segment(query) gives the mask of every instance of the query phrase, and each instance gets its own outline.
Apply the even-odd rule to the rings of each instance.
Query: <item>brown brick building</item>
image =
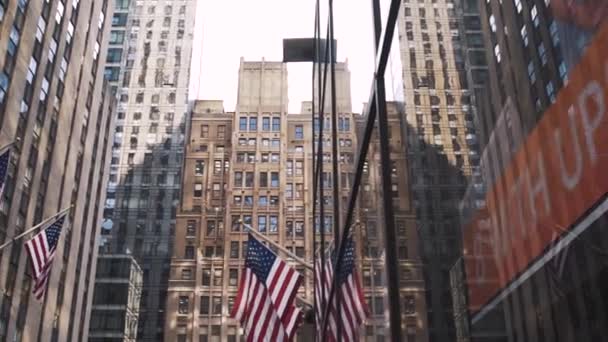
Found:
[[[241,219],[303,258],[312,260],[313,219],[312,212],[313,191],[311,102],[304,102],[300,114],[287,114],[287,70],[285,64],[278,62],[249,62],[241,61],[237,112],[225,112],[222,101],[196,101],[191,114],[185,155],[182,195],[177,217],[168,293],[165,339],[169,341],[199,341],[224,341],[235,341],[243,333],[238,323],[228,317],[235,297],[243,264],[247,237],[238,223]],[[418,251],[417,235],[410,197],[404,146],[406,128],[403,116],[395,104],[389,104],[396,215],[399,239],[398,244],[400,256],[404,326],[412,341],[426,341],[426,311],[423,279]],[[376,340],[376,336],[385,335],[385,309],[387,304],[383,257],[382,222],[380,207],[379,152],[374,143],[365,171],[357,217],[359,223],[355,229],[358,267],[372,316],[360,334]],[[337,67],[340,180],[331,180],[331,154],[325,153],[322,179],[325,189],[324,200],[327,215],[323,225],[328,233],[332,231],[332,186],[339,186],[344,208],[354,173],[358,133],[364,119],[351,111],[349,71],[346,64],[339,63]],[[294,263],[306,278],[299,296],[313,302],[313,273]],[[329,117],[324,128],[329,138]],[[330,142],[327,138],[325,151],[329,151]]]

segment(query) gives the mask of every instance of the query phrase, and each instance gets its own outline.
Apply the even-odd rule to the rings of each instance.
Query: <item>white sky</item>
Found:
[[[312,37],[314,33],[314,0],[198,0],[196,32],[194,38],[192,66],[192,87],[191,98],[224,100],[225,111],[231,111],[235,109],[237,90],[239,61],[241,56],[250,61],[265,59],[271,61],[282,61],[282,39]],[[348,60],[351,73],[353,109],[356,113],[361,111],[362,103],[366,101],[370,91],[373,67],[373,50],[370,0],[343,0],[334,2],[335,24],[335,37],[338,42],[338,61]],[[299,113],[301,101],[310,99],[311,91],[311,63],[290,63],[288,67],[289,79],[289,112]],[[322,8],[321,18],[325,19],[328,15],[326,9]],[[322,36],[325,36],[326,24],[322,19]]]

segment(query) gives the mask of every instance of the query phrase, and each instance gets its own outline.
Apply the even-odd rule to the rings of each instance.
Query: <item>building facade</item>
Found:
[[[22,240],[15,242],[0,253],[0,341],[83,341],[87,339],[96,265],[98,239],[108,174],[114,103],[103,77],[103,69],[113,9],[107,1],[49,1],[4,1],[0,2],[0,83],[0,139],[2,147],[17,140],[13,148],[0,210],[0,241],[4,242],[72,204],[68,222],[63,229],[50,276],[48,289],[43,300],[38,302],[32,294],[32,273]]]
[[[319,232],[323,225],[329,241],[333,230],[332,186],[339,186],[342,203],[346,202],[353,178],[358,134],[363,122],[362,116],[350,112],[350,76],[346,63],[336,64],[340,181],[331,178],[331,154],[326,152],[323,158],[324,203],[326,208],[326,218],[322,225],[312,217],[312,190],[313,126],[329,135],[330,121],[312,123],[312,102],[304,102],[300,114],[287,114],[287,73],[285,64],[278,62],[242,62],[239,77],[239,91],[236,112],[225,112],[221,101],[197,101],[192,112],[188,142],[186,148],[182,198],[175,231],[175,245],[171,265],[165,334],[167,340],[235,341],[243,334],[239,324],[228,317],[235,298],[244,261],[247,237],[239,222],[244,221],[306,260],[313,260],[313,231]],[[402,296],[399,300],[406,306],[403,322],[411,341],[427,341],[424,286],[413,210],[409,199],[406,156],[403,146],[406,126],[395,103],[390,103],[389,110],[393,132],[391,145],[394,149],[394,191],[399,237]],[[385,312],[387,305],[383,259],[382,221],[379,204],[379,149],[375,144],[371,151],[356,215],[357,262],[371,316],[367,326],[361,330],[361,336],[370,341],[387,334]],[[306,277],[298,295],[311,303],[313,296],[313,273],[294,263],[294,267]],[[329,151],[329,139],[325,138],[324,147]]]
[[[480,31],[478,19],[467,4],[449,0],[418,1],[406,0],[401,6],[398,24],[400,58],[402,66],[404,111],[407,124],[407,157],[413,206],[416,213],[416,223],[420,238],[420,252],[424,266],[429,341],[455,341],[456,337],[449,271],[461,255],[460,203],[470,182],[478,175],[476,169],[479,163],[478,142],[475,126],[475,112],[471,105],[475,95],[474,88],[480,88],[478,77],[486,71],[484,58],[474,58],[480,55]]]
[[[139,322],[138,341],[163,341],[164,309],[171,251],[171,241],[180,189],[184,136],[188,106],[188,88],[196,4],[195,0],[146,1],[140,0],[117,0],[115,6],[105,67],[105,74],[117,99],[117,121],[112,150],[110,173],[104,215],[105,220],[100,250],[104,254],[133,254],[143,271],[143,286]]]
[[[114,255],[100,255],[98,259],[93,303],[90,323],[89,342],[135,342],[137,337],[139,312],[143,275],[142,271],[132,255]]]

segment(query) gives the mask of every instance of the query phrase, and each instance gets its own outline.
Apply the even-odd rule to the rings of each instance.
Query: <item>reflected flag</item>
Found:
[[[38,300],[42,299],[45,293],[48,281],[51,271],[52,264],[66,215],[64,214],[55,219],[52,223],[48,225],[31,239],[25,243],[26,249],[30,257],[33,268],[34,276],[34,286],[33,293]]]
[[[356,272],[355,262],[354,243],[353,239],[349,238],[346,242],[346,248],[340,271],[338,275],[339,287],[336,293],[339,297],[340,310],[337,314],[335,303],[335,295],[332,301],[329,313],[329,318],[326,341],[337,342],[337,333],[338,329],[337,324],[341,324],[341,337],[340,341],[358,341],[358,331],[360,326],[368,316],[368,311],[360,282]],[[317,304],[317,308],[315,314],[317,322],[318,336],[320,339],[324,309],[320,303],[327,305],[332,280],[334,275],[332,259],[336,259],[334,254],[331,259],[327,257],[324,277],[321,273],[321,258],[317,258],[315,270],[315,295]]]
[[[291,340],[302,319],[300,309],[296,308],[294,304],[296,294],[301,284],[303,277],[267,247],[254,238],[250,232],[247,247],[247,255],[243,272],[234,306],[230,316],[240,321],[249,342],[266,341],[287,341]]]

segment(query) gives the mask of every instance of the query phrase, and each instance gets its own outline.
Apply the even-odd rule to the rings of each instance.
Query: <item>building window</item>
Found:
[[[404,311],[404,313],[410,315],[410,314],[414,314],[416,310],[416,304],[414,296],[408,295],[404,297],[403,305]]]
[[[229,272],[229,286],[233,286],[233,287],[237,286],[238,280],[238,270],[236,269],[230,269]],[[237,249],[238,247],[238,242],[237,244]]]
[[[304,133],[303,126],[301,125],[296,125],[295,128],[295,139],[304,139]]]
[[[279,173],[277,172],[271,172],[271,187],[279,187]]]
[[[550,98],[552,104],[553,103],[555,102],[555,88],[552,81],[549,81],[547,85],[546,86],[546,93],[549,98]]]
[[[194,184],[194,191],[193,196],[198,198],[202,197],[203,192],[203,188],[202,183],[197,182],[197,183]]]
[[[239,257],[239,242],[235,241],[232,241],[230,244],[230,258],[233,259],[238,259]]]
[[[189,310],[189,297],[185,296],[181,296],[179,297],[178,308],[178,313],[181,314],[188,314]]]
[[[210,300],[209,296],[201,296],[200,298],[201,302],[200,307],[200,314],[203,315],[208,315],[210,312]]]
[[[286,170],[286,174],[289,175],[293,175],[293,160],[287,160]]]
[[[527,70],[528,68],[528,74],[530,81],[533,84],[536,80],[536,78],[534,64],[532,61],[528,64]]]
[[[249,120],[249,131],[253,132],[257,131],[257,118],[255,117],[250,117]]]
[[[266,196],[262,196],[258,197],[258,206],[260,207],[264,207],[268,206],[268,197]]]
[[[501,61],[501,56],[500,47],[497,43],[494,48],[494,52],[497,63],[500,63]]]
[[[490,27],[492,32],[496,32],[497,29],[496,22],[494,15],[492,14],[489,19],[489,21]]]
[[[191,260],[195,258],[195,250],[194,246],[186,246],[185,249],[184,258],[187,259]]]
[[[543,66],[547,64],[548,58],[543,42],[542,44],[542,41],[538,47],[538,50],[539,56],[541,60]]]
[[[266,229],[267,217],[263,215],[259,215],[258,218],[258,228],[259,232],[266,232]]]
[[[209,221],[207,221],[207,233],[206,231],[207,236],[213,235],[213,234],[215,231],[216,225],[215,221],[211,220]]]
[[[196,221],[194,220],[188,220],[187,223],[186,232],[186,236],[195,236],[196,234]]]
[[[270,131],[270,118],[268,117],[263,117],[262,120],[262,131]]]
[[[293,198],[293,184],[291,183],[287,183],[286,186],[285,192],[285,196],[288,200],[289,199]]]
[[[188,268],[184,269],[182,269],[182,274],[181,279],[184,280],[192,280],[192,270]]]
[[[249,187],[250,188],[254,186],[254,173],[252,172],[246,172],[245,177],[245,187]]]
[[[521,29],[521,35],[524,45],[525,46],[527,47],[529,42],[528,37],[526,26],[524,24]]]
[[[249,207],[253,206],[253,196],[249,195],[245,196],[244,197],[244,205]]]
[[[296,236],[301,237],[305,236],[304,235],[304,222],[302,221],[296,221],[295,224],[295,232]]]
[[[202,286],[210,286],[211,284],[211,269],[203,269],[202,272]]]
[[[272,131],[276,132],[280,131],[281,121],[280,123],[280,118],[272,118]]]
[[[234,176],[234,186],[236,187],[240,187],[242,186],[243,178],[243,172],[239,171],[235,171]]]
[[[213,198],[219,198],[221,194],[221,187],[220,183],[213,183],[213,194],[212,192]]]
[[[559,74],[562,80],[567,80],[567,69],[565,63],[562,61],[559,66],[558,68],[559,72]]]
[[[223,270],[221,269],[216,269],[214,270],[213,281],[213,285],[216,286],[222,286],[223,276]]]
[[[246,131],[247,129],[247,117],[240,117],[239,120],[239,130],[242,131]]]
[[[555,21],[553,21],[550,26],[550,32],[554,47],[559,45],[559,35],[557,25]]]
[[[531,10],[531,18],[533,22],[535,27],[538,27],[540,22],[539,21],[538,11],[536,5],[534,5]]]
[[[204,160],[196,160],[195,163],[195,176],[202,176],[204,171]]]
[[[225,137],[225,132],[226,126],[224,125],[219,125],[217,128],[217,138],[220,139],[224,139]]]
[[[260,176],[260,180],[259,185],[261,187],[268,187],[268,173],[266,172],[261,172],[259,176]]]
[[[212,314],[216,315],[220,315],[222,310],[222,297],[218,296],[214,296],[213,299],[213,305]]]
[[[514,0],[515,6],[517,8],[517,12],[520,13],[521,13],[522,9],[523,9],[521,0]]]
[[[278,216],[272,215],[271,215],[269,219],[269,232],[272,233],[277,233],[278,229]]]

